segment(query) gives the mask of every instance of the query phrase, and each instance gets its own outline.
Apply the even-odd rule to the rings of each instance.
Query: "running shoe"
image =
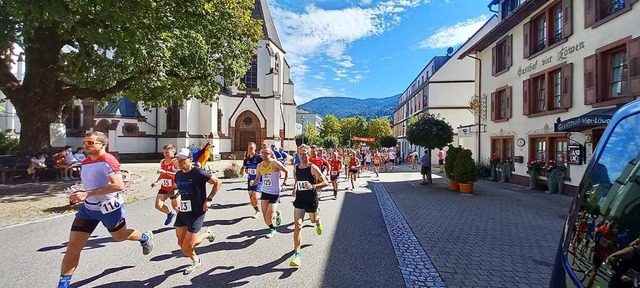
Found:
[[[289,267],[297,268],[299,267],[301,263],[301,259],[299,255],[294,255],[294,256],[291,261],[289,265],[291,266]]]
[[[150,254],[153,249],[154,245],[153,238],[154,236],[152,232],[147,230],[147,231],[144,232],[145,235],[147,235],[148,239],[146,243],[142,244],[143,254],[146,255]]]
[[[274,235],[275,237],[276,231],[275,229],[270,229],[268,234],[266,236],[267,239],[269,239],[273,237]]]
[[[191,273],[201,266],[202,264],[201,260],[200,259],[197,261],[193,261],[191,265],[186,268],[183,273],[185,274],[183,275],[187,275]]]
[[[209,242],[214,242],[216,235],[213,231],[212,227],[208,227],[206,230],[207,238]]]
[[[260,211],[255,211],[255,213],[252,217],[253,219],[257,219],[261,213]]]
[[[171,212],[167,214],[166,221],[165,219],[164,225],[169,225],[173,219],[176,215],[176,212],[175,211],[171,211]]]
[[[276,213],[277,214],[276,217],[276,226],[279,226],[280,225],[282,220],[281,215],[281,211],[278,210]]]
[[[319,222],[317,222],[316,225],[316,231],[317,235],[321,235],[323,230],[322,224]]]

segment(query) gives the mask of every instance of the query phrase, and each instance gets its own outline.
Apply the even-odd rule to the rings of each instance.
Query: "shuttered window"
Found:
[[[535,16],[528,22],[524,23],[523,27],[524,31],[523,36],[524,58],[528,58],[535,54],[535,56],[554,47],[568,38],[572,33],[572,18],[571,16],[572,0],[556,0]]]
[[[628,37],[596,49],[596,53],[584,58],[584,82],[585,96],[584,101],[585,105],[603,106],[623,104],[631,101],[636,97],[640,96],[640,37],[635,39]]]
[[[535,116],[539,116],[557,112],[563,112],[572,107],[572,89],[573,81],[572,77],[573,63],[553,66],[549,69],[535,74],[529,79],[523,80],[523,115]]]
[[[499,122],[506,121],[512,117],[512,90],[511,86],[507,86],[500,88],[491,94],[491,120],[495,122]]]
[[[496,46],[492,50],[492,75],[496,76],[496,75],[506,71],[512,66],[512,35],[508,35],[504,37],[504,38],[497,42]]]
[[[584,10],[585,18],[585,28],[591,27],[595,28],[622,14],[623,14],[632,9],[634,3],[638,2],[638,0],[585,0],[585,12]]]

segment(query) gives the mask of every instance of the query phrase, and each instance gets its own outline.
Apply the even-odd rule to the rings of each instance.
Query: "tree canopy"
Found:
[[[393,134],[389,118],[385,117],[380,117],[370,121],[367,127],[367,136],[370,137],[375,138],[377,141],[371,144],[372,146],[376,147],[376,148],[380,146],[379,141],[383,136],[389,136]]]
[[[2,0],[0,7],[0,89],[13,104],[22,124],[20,151],[39,148],[48,142],[48,124],[61,121],[62,107],[73,99],[107,100],[114,95],[125,96],[133,101],[140,101],[150,106],[168,106],[173,100],[198,99],[206,103],[214,101],[222,86],[232,86],[246,72],[262,34],[261,21],[251,18],[254,0],[125,1],[117,0],[95,0],[73,1],[58,0],[39,2],[16,0]],[[24,49],[26,61],[25,81],[20,81],[11,72],[14,44]],[[37,110],[40,117],[30,117]]]
[[[322,127],[320,131],[320,136],[323,138],[340,135],[341,131],[341,127],[340,122],[337,117],[332,114],[327,114],[322,120]]]
[[[421,113],[408,119],[408,124],[406,128],[406,136],[408,141],[413,144],[421,146],[427,149],[426,152],[431,156],[431,150],[438,148],[442,148],[453,142],[453,129],[444,119],[440,119],[431,114],[425,113]],[[432,183],[431,172],[431,166],[429,163],[427,177],[427,183]],[[429,157],[430,162],[431,157]]]
[[[409,121],[406,131],[407,138],[410,143],[424,147],[430,150],[438,148],[442,148],[453,142],[453,128],[443,119],[437,119],[434,115],[426,113],[422,113],[416,116],[412,116]]]

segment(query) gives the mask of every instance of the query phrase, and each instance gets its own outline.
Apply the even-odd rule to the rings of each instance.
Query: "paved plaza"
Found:
[[[437,179],[441,174],[434,174],[436,184],[425,186],[418,185],[420,174],[404,165],[389,173],[382,173],[378,180],[373,173],[363,173],[354,191],[340,191],[337,201],[325,191],[320,203],[324,232],[320,237],[307,220],[303,232],[302,267],[292,270],[288,265],[293,253],[292,199],[288,190],[282,200],[283,222],[274,238],[266,239],[267,228],[261,219],[253,219],[243,179],[224,179],[222,190],[214,200],[214,207],[207,214],[205,226],[212,226],[217,234],[215,243],[205,242],[196,249],[204,264],[191,275],[185,276],[180,272],[190,263],[179,250],[173,228],[161,225],[165,216],[153,209],[153,200],[148,198],[126,205],[129,227],[155,231],[156,246],[150,255],[143,256],[138,243],[115,243],[103,227],[97,229],[81,256],[80,265],[72,281],[74,287],[233,287],[237,286],[320,287],[544,287],[548,283],[555,249],[570,201],[569,197],[534,192],[516,185],[481,181],[477,183],[475,194],[467,196],[447,191],[447,179]],[[60,265],[73,216],[69,215],[0,230],[1,258],[10,260],[0,274],[5,287],[51,287],[57,282]]]

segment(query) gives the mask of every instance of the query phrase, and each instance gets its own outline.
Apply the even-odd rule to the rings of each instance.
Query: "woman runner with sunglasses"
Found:
[[[279,162],[274,159],[273,151],[268,148],[261,149],[261,154],[263,161],[258,166],[257,173],[255,178],[250,185],[254,186],[261,182],[261,209],[263,212],[263,218],[266,224],[269,228],[269,232],[266,236],[266,238],[272,238],[276,233],[276,229],[275,227],[281,224],[281,212],[277,210],[277,206],[280,195],[280,187],[279,183],[280,177],[280,173],[284,172],[284,186],[288,178],[288,170]],[[275,226],[274,226],[273,222],[275,219]]]

